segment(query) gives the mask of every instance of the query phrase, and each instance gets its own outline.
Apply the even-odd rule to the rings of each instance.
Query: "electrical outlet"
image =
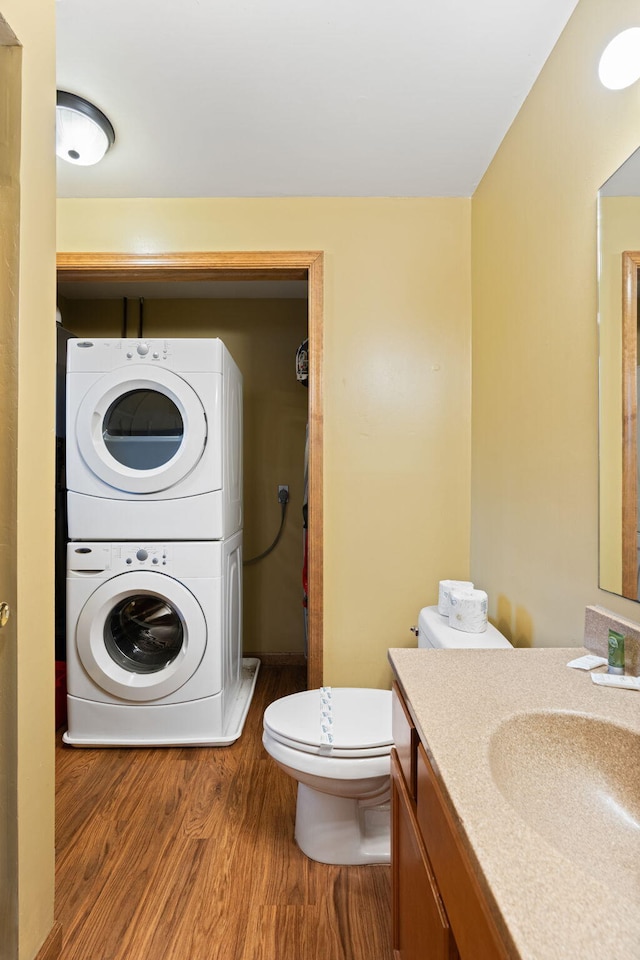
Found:
[[[283,503],[287,503],[289,499],[289,485],[278,485],[278,502],[282,504]]]

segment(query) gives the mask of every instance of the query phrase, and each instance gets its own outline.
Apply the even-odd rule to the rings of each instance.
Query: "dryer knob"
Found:
[[[143,549],[139,549],[136,554],[136,558],[140,561],[145,561],[148,557],[148,552]]]
[[[137,345],[137,353],[141,356],[146,356],[149,351],[149,345],[143,342]]]

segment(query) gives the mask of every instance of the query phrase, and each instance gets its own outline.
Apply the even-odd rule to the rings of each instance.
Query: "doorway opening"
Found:
[[[323,677],[323,408],[322,381],[323,357],[323,255],[320,251],[278,252],[218,252],[139,254],[59,253],[57,259],[58,283],[100,283],[118,285],[147,282],[167,284],[185,282],[196,284],[214,281],[306,281],[308,293],[308,433],[309,437],[307,577],[308,587],[307,628],[307,684],[308,688],[321,686]]]

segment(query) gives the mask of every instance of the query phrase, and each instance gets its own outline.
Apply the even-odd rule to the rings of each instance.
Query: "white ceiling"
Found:
[[[116,129],[116,144],[99,165],[83,169],[58,160],[58,189],[61,197],[467,196],[471,196],[578,1],[574,0],[181,0],[57,0],[58,87],[89,99],[106,113]]]

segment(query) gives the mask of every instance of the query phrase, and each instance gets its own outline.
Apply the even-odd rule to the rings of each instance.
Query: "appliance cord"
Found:
[[[288,503],[288,499],[280,501],[281,509],[281,518],[279,530],[272,544],[264,551],[258,555],[243,562],[243,566],[246,566],[254,564],[268,556],[275,548],[280,540],[284,529],[285,522]]]

